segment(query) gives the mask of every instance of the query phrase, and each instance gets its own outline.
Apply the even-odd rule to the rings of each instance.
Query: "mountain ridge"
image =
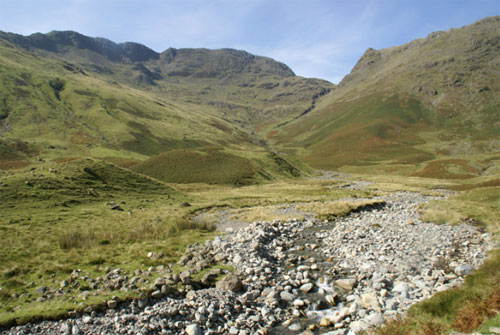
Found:
[[[72,133],[67,124],[77,125],[79,137],[70,141],[83,142],[110,150],[116,155],[122,150],[132,150],[134,158],[144,159],[165,151],[210,146],[257,148],[297,155],[316,168],[335,169],[346,165],[387,164],[416,164],[466,153],[471,155],[496,151],[495,136],[500,124],[498,118],[500,83],[500,44],[499,17],[489,17],[467,26],[433,33],[402,45],[378,50],[368,48],[338,86],[323,80],[299,77],[285,64],[240,50],[228,49],[167,49],[160,53],[134,42],[115,43],[105,39],[88,37],[71,31],[26,36],[1,33],[11,43],[18,43],[21,49],[3,48],[4,58],[16,75],[3,76],[9,92],[1,100],[4,138],[15,139],[32,121],[19,122],[22,112],[14,116],[16,108],[35,106],[42,110],[61,110],[48,118],[54,118],[57,113],[71,115],[71,121],[56,126],[64,134]],[[66,85],[56,92],[50,84],[58,75]],[[119,131],[110,131],[102,122],[111,116]],[[34,66],[26,74],[26,64],[16,63],[15,57],[21,57]],[[58,141],[67,142],[69,135],[60,135]],[[47,98],[48,91],[54,91],[55,99]],[[29,82],[23,88],[18,82]]]
[[[260,133],[285,119],[297,117],[310,107],[318,96],[328,93],[335,86],[325,81],[299,77],[287,66],[271,59],[232,49],[167,49],[159,54],[140,44],[131,42],[118,44],[102,38],[92,38],[73,32],[52,32],[48,34],[34,34],[27,37],[14,34],[0,34],[0,122],[0,158],[9,160],[32,159],[36,156],[45,155],[64,157],[71,155],[105,158],[127,166],[172,150],[201,148],[223,148],[229,152],[205,151],[216,157],[230,157],[228,163],[252,156],[251,180],[265,180],[286,175],[272,157]],[[18,151],[21,139],[26,142],[30,150]],[[19,163],[5,163],[4,166],[13,166]],[[164,165],[172,162],[159,159]]]
[[[132,62],[146,62],[154,60],[159,60],[163,63],[169,64],[173,62],[177,56],[185,56],[190,53],[199,53],[203,56],[209,56],[226,53],[230,54],[234,59],[241,60],[243,64],[248,64],[255,61],[264,63],[276,68],[276,72],[282,75],[289,76],[295,76],[294,72],[285,64],[274,60],[268,57],[253,55],[245,51],[229,48],[216,49],[196,48],[180,48],[178,49],[170,47],[161,52],[157,52],[150,48],[142,44],[135,42],[130,42],[116,43],[108,39],[99,37],[89,37],[74,31],[52,31],[46,34],[37,33],[26,36],[17,34],[0,31],[0,37],[14,44],[31,51],[39,49],[55,53],[64,52],[64,47],[74,47],[78,49],[87,49],[105,56],[111,61]]]

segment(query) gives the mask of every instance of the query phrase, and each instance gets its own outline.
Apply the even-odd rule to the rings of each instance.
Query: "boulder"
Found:
[[[221,280],[216,283],[216,288],[230,291],[235,292],[239,291],[242,287],[242,283],[238,276],[237,276],[233,274],[229,274]]]
[[[464,276],[470,274],[472,271],[472,266],[468,264],[463,264],[456,266],[454,270],[454,273],[459,276]]]
[[[303,284],[300,288],[301,291],[305,293],[308,293],[313,288],[313,284],[311,283],[305,283],[307,284]]]
[[[197,324],[189,324],[185,329],[186,334],[189,335],[201,335],[203,334],[201,329],[199,325]]]
[[[347,278],[343,279],[340,279],[335,281],[335,284],[339,287],[345,290],[347,290],[349,291],[353,289],[356,284],[356,279],[354,278]]]
[[[295,295],[287,291],[284,291],[280,292],[280,298],[285,301],[289,301],[289,302],[294,300],[295,299]]]

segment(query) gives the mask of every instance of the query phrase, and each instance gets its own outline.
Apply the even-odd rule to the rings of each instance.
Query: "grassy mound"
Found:
[[[197,183],[220,184],[243,185],[251,184],[256,177],[256,170],[248,159],[214,149],[197,149],[193,150],[175,150],[160,154],[149,159],[142,163],[131,167],[132,170],[152,177],[164,181],[178,183]]]
[[[431,178],[446,179],[466,179],[475,177],[481,173],[475,168],[470,166],[467,161],[460,159],[449,159],[447,160],[440,160],[428,162],[423,169],[412,174],[414,176]]]
[[[299,177],[308,173],[310,168],[290,158],[284,158],[275,153],[263,151],[252,152],[248,151],[238,151],[232,152],[224,151],[218,148],[203,148],[199,149],[174,150],[157,155],[139,164],[133,165],[129,168],[134,171],[163,181],[177,183],[199,183],[242,186],[267,181],[293,177]]]

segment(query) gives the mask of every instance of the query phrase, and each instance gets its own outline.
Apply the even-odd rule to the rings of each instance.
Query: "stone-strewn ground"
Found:
[[[177,276],[165,271],[165,275],[154,283],[149,298],[124,303],[108,302],[109,308],[103,312],[94,311],[68,320],[42,322],[8,329],[0,334],[253,334],[354,334],[377,327],[385,320],[405,312],[411,304],[462,282],[464,276],[480,265],[484,258],[489,236],[468,225],[454,226],[436,225],[419,221],[417,206],[430,199],[419,194],[402,192],[383,197],[385,206],[347,216],[331,222],[321,222],[312,220],[280,222],[258,222],[241,229],[237,233],[227,234],[201,245],[190,246],[180,263],[198,271],[215,263],[232,265],[236,271],[217,283],[217,287],[194,290],[202,284],[192,282],[192,272],[186,271]],[[220,270],[213,270],[206,273],[201,282],[208,286],[211,278],[220,274]],[[174,292],[171,287],[180,280],[186,289]]]

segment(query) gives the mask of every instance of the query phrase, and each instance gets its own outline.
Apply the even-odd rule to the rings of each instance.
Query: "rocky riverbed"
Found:
[[[189,269],[176,276],[164,267],[164,274],[152,284],[148,297],[122,303],[108,302],[108,308],[99,312],[95,310],[66,320],[38,322],[5,330],[0,334],[238,334],[312,334],[351,335],[378,327],[386,320],[405,313],[409,306],[438,292],[460,284],[465,276],[482,263],[489,240],[488,235],[469,225],[451,226],[421,222],[417,212],[418,205],[431,199],[416,193],[399,192],[379,198],[384,202],[378,206],[333,221],[301,220],[256,222],[233,233],[228,233],[202,244],[191,246],[179,263]],[[211,279],[221,275],[221,269],[213,268],[214,264],[231,266],[235,269],[211,288]],[[193,273],[210,267],[199,283],[192,281]],[[182,282],[181,290],[172,288]]]

